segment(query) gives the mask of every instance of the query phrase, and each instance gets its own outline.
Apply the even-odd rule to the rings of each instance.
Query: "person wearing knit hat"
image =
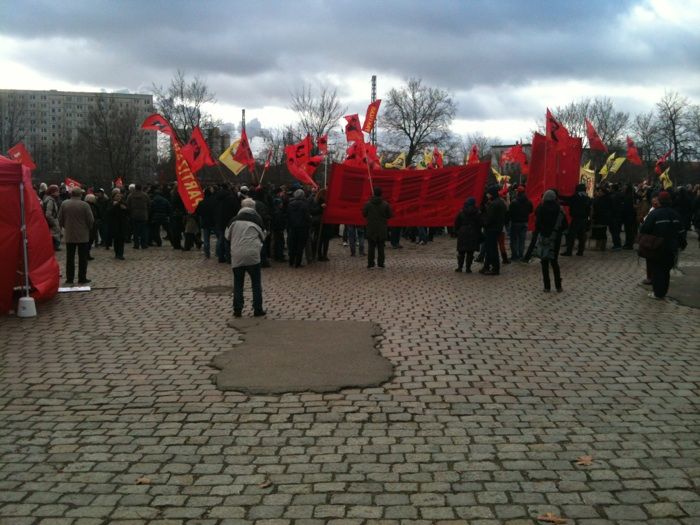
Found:
[[[562,233],[567,225],[566,217],[557,199],[557,194],[552,190],[547,190],[543,196],[542,202],[535,211],[535,230],[538,236],[537,241],[536,253],[541,261],[542,274],[545,292],[550,292],[551,286],[549,271],[550,264],[553,271],[556,291],[562,293],[562,281],[558,261],[558,257]]]
[[[647,259],[648,266],[651,277],[653,291],[649,293],[649,298],[664,299],[670,286],[670,271],[677,259],[679,250],[684,250],[687,245],[686,232],[680,216],[671,206],[672,202],[670,194],[662,190],[657,197],[659,206],[650,211],[640,228],[639,255]],[[651,236],[650,241],[659,238],[663,240],[656,249],[646,249],[645,236]]]

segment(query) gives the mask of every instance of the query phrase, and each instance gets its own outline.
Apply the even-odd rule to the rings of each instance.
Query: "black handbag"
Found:
[[[643,258],[650,259],[657,259],[661,257],[663,253],[664,242],[664,238],[651,234],[640,234],[638,242],[638,255]]]

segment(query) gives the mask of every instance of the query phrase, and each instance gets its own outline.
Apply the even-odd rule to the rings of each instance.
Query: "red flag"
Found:
[[[213,166],[217,164],[213,161],[209,147],[204,138],[200,128],[197,125],[194,129],[188,142],[181,149],[182,154],[188,163],[193,173],[197,173],[204,165]]]
[[[312,140],[309,134],[299,142],[294,144],[289,145],[288,147],[293,148],[294,154],[295,163],[300,166],[301,166],[310,160],[312,145]]]
[[[297,163],[297,145],[289,145],[285,147],[285,152],[286,162],[288,170],[292,176],[304,184],[310,185],[314,187],[319,187],[316,183],[300,164]]]
[[[301,167],[310,178],[323,161],[323,156],[319,155],[310,157],[306,163],[301,166]]]
[[[367,109],[366,115],[362,129],[363,132],[370,133],[374,127],[377,117],[381,99],[378,99],[371,103],[370,103]]]
[[[655,172],[658,176],[662,174],[664,170],[663,166],[667,161],[673,150],[671,147],[668,152],[658,159],[655,166]]]
[[[352,115],[348,115],[344,117],[347,122],[345,129],[347,141],[350,142],[356,141],[357,142],[364,142],[364,135],[363,135],[358,114],[354,114]]]
[[[321,136],[320,135],[317,139],[317,145],[318,149],[321,154],[326,155],[328,152],[328,134]]]
[[[639,156],[638,151],[632,139],[628,135],[626,139],[627,143],[627,153],[626,157],[629,162],[636,165],[642,165],[642,161]]]
[[[443,159],[443,155],[439,150],[436,145],[434,148],[433,155],[432,164],[433,162],[433,167],[438,168],[443,168],[444,164]]]
[[[250,171],[254,173],[255,167],[255,160],[251,150],[245,128],[242,131],[239,145],[235,153],[232,158],[239,163],[247,165]]]
[[[201,187],[198,181],[181,151],[181,147],[176,141],[173,145],[175,156],[175,168],[177,179],[177,186],[178,192],[188,213],[194,213],[197,207],[204,197]]]
[[[118,177],[114,182],[114,187],[123,187],[123,181],[121,177]]]
[[[549,109],[546,110],[546,137],[558,144],[560,143],[566,144],[566,140],[569,136],[568,130],[559,122],[554,118]]]
[[[67,188],[74,187],[80,188],[83,186],[79,182],[73,179],[67,177],[64,179],[64,183]]]
[[[590,150],[597,150],[601,151],[608,152],[607,148],[600,138],[595,129],[590,121],[586,117],[585,121]]]
[[[476,144],[472,145],[468,158],[467,163],[467,165],[469,165],[474,164],[479,162],[479,157],[478,146]]]
[[[22,142],[20,142],[8,150],[11,159],[15,160],[19,162],[24,166],[32,170],[36,169],[36,166],[30,154]]]
[[[179,144],[179,140],[177,135],[168,121],[162,116],[156,113],[149,116],[144,120],[141,126],[142,129],[159,131],[171,137],[173,141]]]

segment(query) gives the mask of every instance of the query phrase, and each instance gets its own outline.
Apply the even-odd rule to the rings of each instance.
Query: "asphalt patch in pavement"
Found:
[[[377,350],[377,338],[382,332],[376,323],[356,321],[321,321],[275,320],[260,318],[235,318],[227,324],[241,334],[242,341],[232,350],[223,353],[213,359],[212,365],[221,371],[215,375],[216,386],[221,390],[242,392],[252,394],[275,394],[295,392],[334,392],[344,388],[377,387],[393,377],[393,365]]]
[[[671,275],[669,291],[667,295],[670,299],[683,306],[694,308],[700,308],[700,268],[694,267],[684,266],[680,272],[672,272]]]

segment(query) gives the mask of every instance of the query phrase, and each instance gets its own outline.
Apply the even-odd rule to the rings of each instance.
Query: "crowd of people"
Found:
[[[246,272],[252,280],[254,315],[265,315],[262,302],[261,268],[269,267],[271,259],[297,269],[313,262],[327,262],[330,239],[340,235],[340,226],[324,223],[323,217],[327,202],[326,189],[306,190],[296,183],[289,186],[271,187],[223,184],[206,186],[203,199],[193,213],[188,213],[174,185],[116,187],[107,192],[100,188],[86,193],[83,189],[41,185],[37,190],[56,249],[66,248],[66,283],[74,283],[76,251],[78,255],[78,283],[89,283],[87,269],[93,248],[113,249],[115,260],[125,260],[125,243],[139,250],[162,246],[165,240],[176,250],[189,251],[196,247],[206,259],[214,255],[219,262],[232,264],[234,276],[234,314],[240,317],[243,307],[243,283]],[[651,297],[662,299],[668,290],[670,272],[686,242],[686,232],[693,226],[700,232],[700,186],[663,191],[643,183],[637,186],[601,183],[591,199],[580,184],[573,195],[559,195],[553,188],[545,191],[536,209],[527,197],[524,185],[512,186],[508,192],[496,186],[487,189],[479,207],[474,196],[469,197],[447,231],[457,238],[457,271],[471,273],[473,263],[484,263],[478,273],[498,276],[502,264],[530,261],[533,256],[540,258],[544,291],[551,291],[550,268],[556,291],[563,291],[558,256],[584,255],[589,235],[598,251],[606,250],[608,239],[612,241],[611,251],[632,250],[638,241],[647,263],[646,285],[652,285]],[[415,226],[410,228],[387,227],[393,211],[376,186],[371,199],[362,206],[366,224],[342,226],[343,242],[352,255],[367,256],[367,269],[385,267],[385,242],[400,250],[402,239],[423,246],[446,229]],[[650,251],[645,251],[648,238],[662,239]],[[525,249],[528,227],[534,227],[529,245]],[[506,249],[506,232],[510,246],[510,258]]]

